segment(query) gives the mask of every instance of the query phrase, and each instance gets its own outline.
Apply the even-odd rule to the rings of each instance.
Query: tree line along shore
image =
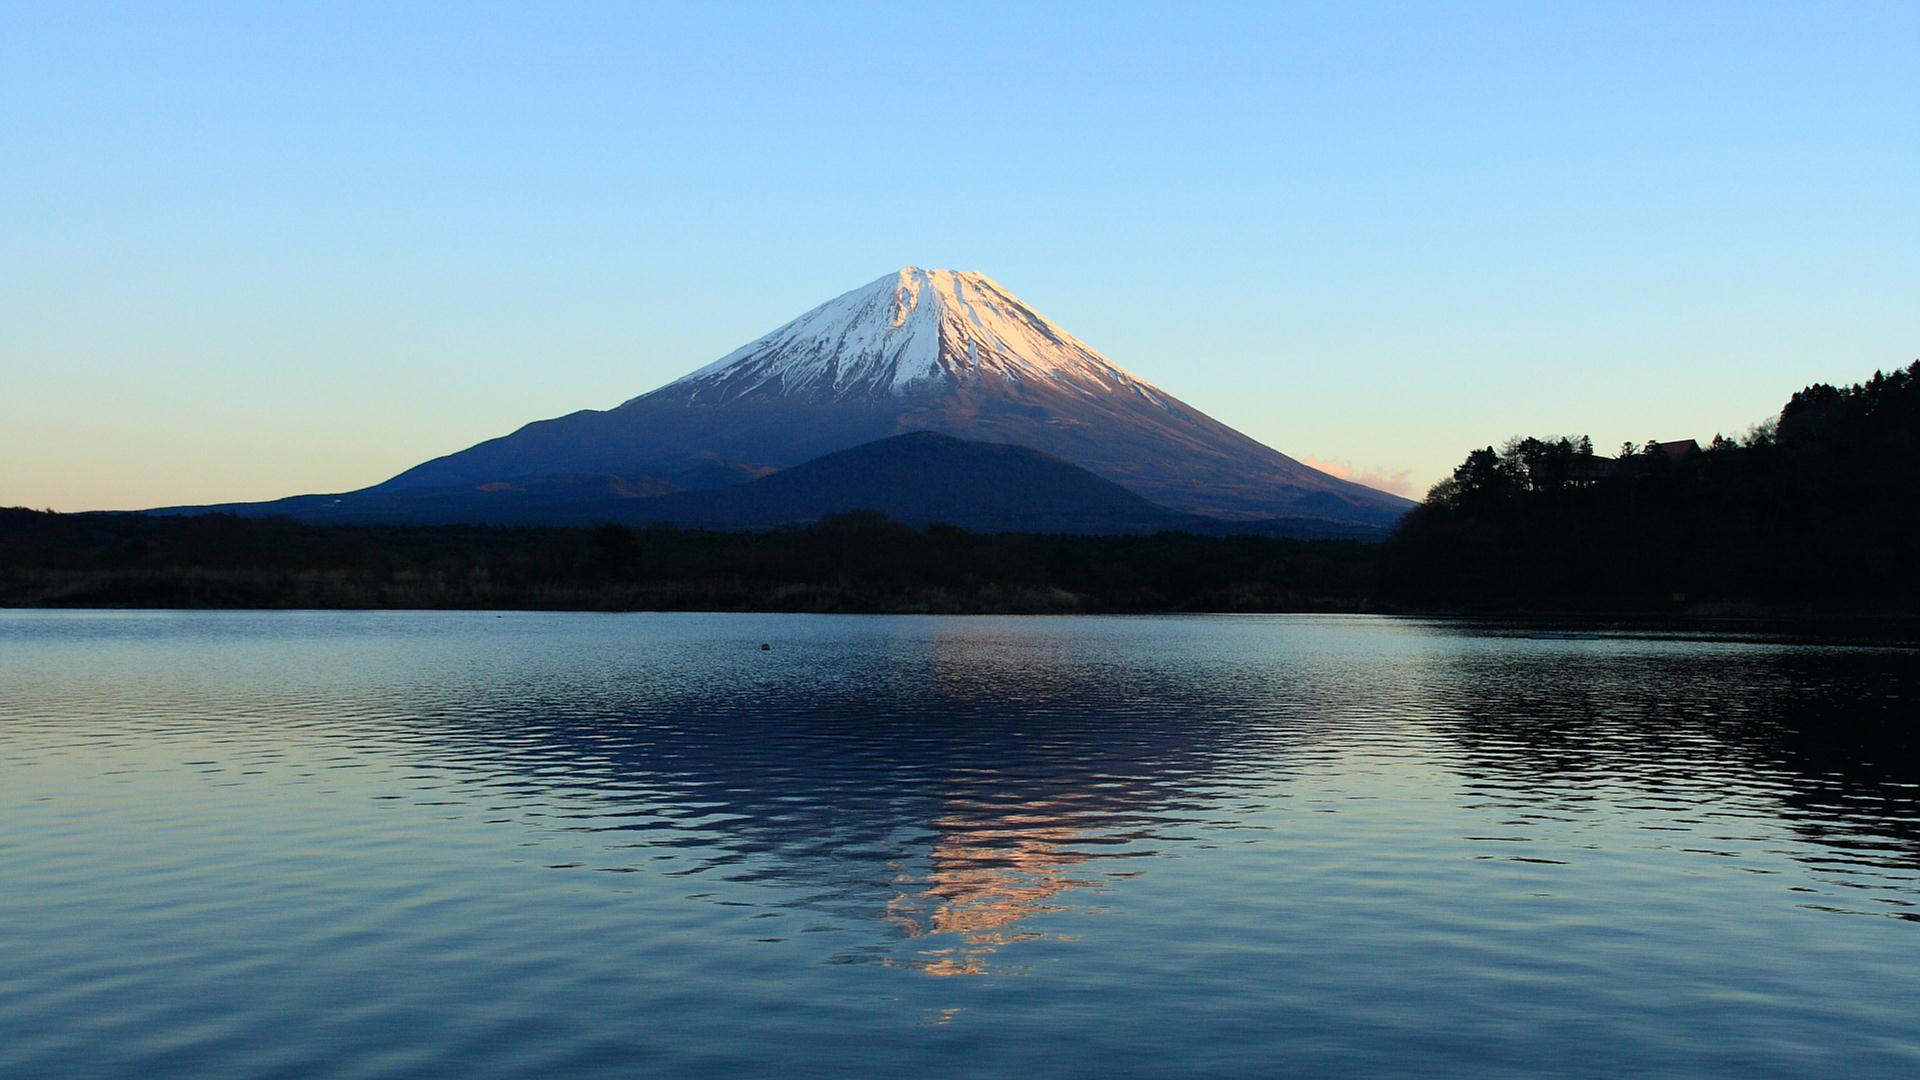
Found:
[[[281,519],[243,519],[219,515],[167,518],[2,511],[0,515],[0,604],[20,606],[311,608],[451,608],[992,612],[1353,610],[1376,590],[1378,553],[1360,541],[1297,541],[1255,537],[978,534],[938,525],[917,530],[865,512],[836,516],[803,528],[751,533],[687,530],[669,527],[312,526]]]
[[[1920,363],[1849,387],[1814,385],[1794,395],[1777,417],[1736,438],[1628,445],[1607,457],[1583,437],[1528,437],[1473,451],[1383,543],[1161,533],[1142,536],[978,534],[939,524],[915,529],[867,512],[839,515],[802,527],[763,532],[714,532],[663,527],[323,526],[218,515],[179,517],[0,510],[0,607],[56,607],[728,610],[918,612],[1386,611],[1916,615],[1920,606]]]

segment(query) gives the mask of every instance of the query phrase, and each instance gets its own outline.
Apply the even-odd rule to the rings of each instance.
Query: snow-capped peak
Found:
[[[905,395],[981,379],[1043,380],[1088,394],[1129,392],[1161,404],[1156,389],[1112,364],[981,273],[907,266],[830,301],[670,385],[700,400],[728,400],[756,392],[824,394],[835,398],[878,394]]]

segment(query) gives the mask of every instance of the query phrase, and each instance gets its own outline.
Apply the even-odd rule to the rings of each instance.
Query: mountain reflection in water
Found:
[[[1123,860],[1154,856],[1166,829],[1199,822],[1235,826],[1216,801],[1235,789],[1265,787],[1272,777],[1243,771],[1287,744],[1286,732],[1257,736],[1234,722],[1233,711],[1173,677],[1090,656],[1061,663],[1070,634],[1051,643],[1013,636],[945,635],[874,643],[878,655],[815,658],[790,645],[772,664],[747,654],[735,672],[677,690],[650,684],[637,694],[601,674],[563,698],[494,703],[483,728],[442,730],[447,757],[492,774],[478,785],[511,788],[537,776],[542,814],[559,798],[572,805],[569,828],[593,834],[630,832],[649,837],[640,845],[615,844],[573,869],[642,870],[799,890],[781,906],[879,922],[895,937],[854,947],[839,959],[907,966],[935,975],[988,974],[998,945],[1063,934],[1022,927],[1033,916],[1094,907],[1107,883],[1133,875]],[[430,715],[435,703],[414,700],[408,708]]]

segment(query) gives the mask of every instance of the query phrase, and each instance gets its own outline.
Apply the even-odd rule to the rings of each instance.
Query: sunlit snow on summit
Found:
[[[997,376],[1010,379],[1048,379],[1064,386],[1107,392],[1129,390],[1158,403],[1160,395],[1153,386],[1118,367],[979,272],[905,267],[835,298],[672,384],[679,385],[724,380],[728,397],[767,387],[788,391],[830,390],[837,395],[903,393],[916,384]]]

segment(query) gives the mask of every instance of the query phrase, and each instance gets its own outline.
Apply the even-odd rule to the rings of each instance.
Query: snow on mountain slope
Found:
[[[724,357],[668,385],[690,389],[689,399],[718,402],[764,389],[831,396],[904,394],[978,378],[1040,379],[1090,394],[1129,392],[1157,401],[1153,387],[1114,365],[980,273],[906,267],[826,303]]]

